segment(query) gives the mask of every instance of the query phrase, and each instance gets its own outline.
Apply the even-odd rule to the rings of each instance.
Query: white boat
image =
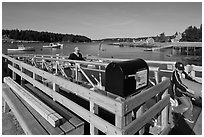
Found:
[[[63,44],[58,43],[54,44],[55,43],[49,43],[49,45],[42,46],[45,48],[59,48],[63,47]]]
[[[16,45],[19,47],[16,49],[6,49],[9,51],[35,51],[35,48],[33,47],[26,47],[23,45]]]
[[[144,49],[144,51],[153,51],[153,49],[151,48],[148,48]]]

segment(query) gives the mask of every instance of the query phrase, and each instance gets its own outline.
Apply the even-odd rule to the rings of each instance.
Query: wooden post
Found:
[[[129,125],[132,121],[132,111],[130,112],[124,116],[125,118],[125,126]],[[125,110],[127,107],[129,106],[125,106]]]
[[[129,112],[125,117],[125,124],[126,126],[132,122],[132,112]]]
[[[75,64],[75,80],[78,81],[78,65],[80,64],[76,63]]]
[[[65,63],[66,62],[62,61],[62,65],[64,69],[65,64]],[[66,58],[64,57],[62,57],[63,60]]]
[[[166,127],[168,126],[168,122],[169,118],[168,113],[169,113],[168,109],[168,105],[162,110],[161,115],[161,130],[162,130]],[[165,96],[166,97],[167,94],[168,96],[168,89],[166,90],[165,91],[162,96],[162,100]],[[167,77],[162,77],[162,81],[164,81],[166,78]]]
[[[188,51],[189,53],[189,48],[187,46],[187,57],[189,54]]]
[[[102,89],[102,76],[100,71],[99,74],[99,88]],[[101,66],[99,66],[99,70],[101,70]],[[104,62],[101,60],[99,60],[99,62]]]
[[[190,73],[192,78],[195,78],[195,74],[194,65],[191,65],[192,70],[191,73]]]
[[[25,83],[23,77],[21,75],[21,85],[23,85]],[[23,67],[21,65],[20,68],[21,72],[23,72]]]
[[[55,83],[53,83],[53,92],[59,92],[59,85],[58,85]],[[52,99],[55,101],[55,98]],[[55,74],[54,73],[54,75],[55,75]]]
[[[125,125],[125,118],[126,117],[122,116],[115,115],[115,126],[121,129],[123,129],[123,128]],[[119,97],[117,98],[115,99],[121,101],[121,97]]]
[[[138,117],[143,115],[144,111],[144,109],[142,105],[138,110],[136,114],[137,119]],[[139,134],[142,135],[143,135],[145,131],[145,127],[143,127],[143,128],[139,130]]]
[[[179,47],[179,52],[181,56],[181,51],[182,49],[183,48]]]
[[[12,79],[15,80],[16,80],[16,74],[13,70],[12,72]],[[15,67],[15,63],[13,62],[12,61],[12,66]]]
[[[154,71],[155,81],[156,79],[156,83],[157,85],[160,81],[159,76],[159,71],[160,71],[158,66],[157,70]]]
[[[34,72],[33,73],[33,78],[35,81],[36,77],[36,76]],[[34,83],[33,86],[35,87]]]
[[[169,111],[168,115],[169,113],[168,119],[168,123],[169,123],[171,128],[175,127],[174,126],[174,124],[172,112],[172,107],[170,103],[169,105]]]
[[[44,65],[45,61],[43,58],[42,61],[41,68],[44,69]]]
[[[90,112],[95,113],[93,114],[98,114],[98,104],[97,106],[94,102],[90,101]],[[90,134],[93,135],[98,135],[98,129],[94,127],[94,125],[90,123]]]
[[[59,86],[55,83],[53,83],[53,92],[58,92],[59,90]],[[56,70],[54,71],[56,71],[54,75],[57,75],[58,73],[58,69],[59,61],[57,60],[56,63],[55,68]],[[59,57],[59,54],[55,54],[57,55],[56,59],[58,59],[59,59],[58,55]],[[55,98],[52,99],[55,101]]]
[[[159,67],[154,71],[154,75],[156,83],[157,84],[159,84],[160,80],[159,73],[160,71]],[[155,124],[160,124],[161,123],[161,119],[160,114],[157,114],[157,123]],[[156,101],[157,103],[160,99],[160,97],[158,93],[156,96]]]
[[[58,70],[59,60],[58,61],[59,58],[59,54],[56,54],[56,60],[57,58],[56,63],[56,72],[54,73],[58,74]]]

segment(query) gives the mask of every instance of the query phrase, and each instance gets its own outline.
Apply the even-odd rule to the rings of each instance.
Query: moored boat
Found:
[[[144,51],[153,51],[153,49],[151,48],[148,48],[144,49]]]
[[[9,51],[35,51],[35,48],[33,47],[26,47],[23,45],[18,45],[18,48],[16,49],[6,49]]]
[[[55,43],[49,43],[49,45],[42,46],[45,48],[58,48],[63,47],[63,44],[58,43],[54,44]]]

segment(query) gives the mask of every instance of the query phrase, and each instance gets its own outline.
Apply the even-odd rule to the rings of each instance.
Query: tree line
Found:
[[[90,42],[91,40],[90,38],[83,36],[79,35],[67,34],[63,34],[47,32],[41,32],[30,30],[20,30],[16,29],[12,30],[4,30],[3,28],[2,33],[2,35],[5,36],[7,36],[7,38],[12,39],[26,41],[31,41],[48,42],[80,42]]]
[[[198,28],[194,26],[190,26],[186,29],[185,30],[182,34],[181,32],[181,38],[178,40],[181,42],[202,42],[202,23],[199,28]],[[171,40],[176,38],[177,36],[178,38],[179,33],[177,32],[174,34],[170,36],[166,36],[164,32],[159,35],[151,37],[156,41],[154,42],[171,42]],[[136,40],[144,39],[144,36],[143,38],[139,38]],[[147,37],[145,37],[145,38],[149,38]]]
[[[39,32],[31,30],[20,30],[16,29],[12,30],[4,30],[3,28],[2,35],[5,36],[6,36],[11,39],[28,41],[32,41],[49,42],[89,42],[93,41],[89,38],[85,36],[69,34],[63,34],[47,32]],[[194,26],[190,26],[182,33],[181,34],[181,38],[178,40],[181,42],[202,42],[202,23],[199,28],[198,28]],[[175,34],[174,34],[170,36],[166,36],[164,32],[156,36],[152,36],[151,38],[153,38],[155,42],[171,42],[171,40],[176,38],[178,35],[177,31]],[[139,40],[146,39],[150,37],[140,37],[138,38],[122,38],[104,39],[98,40],[101,41],[110,41],[108,40],[114,41],[118,41],[118,39],[120,39],[120,42],[129,42],[134,40],[132,39]]]
[[[185,30],[184,32],[180,34],[181,33],[176,32],[176,33],[170,36],[166,36],[164,32],[163,32],[160,34],[156,36],[145,37],[133,38],[119,38],[107,39],[103,39],[103,41],[108,41],[113,40],[111,41],[127,42],[132,42],[133,40],[134,39],[138,41],[150,38],[150,37],[154,39],[155,42],[162,42],[160,43],[167,42],[171,42],[171,40],[177,38],[179,34],[181,35],[181,37],[177,39],[181,42],[202,42],[202,23],[199,28],[198,28],[194,26],[190,26],[186,29]]]

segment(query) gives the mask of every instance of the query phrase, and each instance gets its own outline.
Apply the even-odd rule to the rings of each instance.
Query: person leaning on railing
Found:
[[[80,49],[77,47],[75,47],[74,52],[71,53],[69,57],[69,59],[76,60],[80,60],[85,61],[84,57],[83,59],[81,52],[80,54]]]
[[[78,60],[85,61],[84,57],[83,59],[81,52],[80,54],[80,49],[77,47],[75,47],[74,52],[73,52],[70,54],[68,59],[74,60]],[[78,83],[80,84],[82,81],[82,75],[79,71],[78,76]],[[75,76],[75,70],[72,70],[72,78],[76,77]],[[74,63],[71,63],[71,65],[74,65]]]
[[[186,79],[196,82],[196,81],[189,76],[184,70],[184,65],[180,62],[176,62],[175,67],[175,69],[172,74],[171,79],[171,83],[173,87],[173,91],[175,99],[179,100],[180,102],[181,103],[177,106],[172,106],[173,111],[177,113],[181,113],[186,121],[191,123],[195,123],[194,122],[191,118],[192,118],[193,105],[190,98],[195,97],[194,94],[195,92],[187,87],[182,81],[183,78]]]

